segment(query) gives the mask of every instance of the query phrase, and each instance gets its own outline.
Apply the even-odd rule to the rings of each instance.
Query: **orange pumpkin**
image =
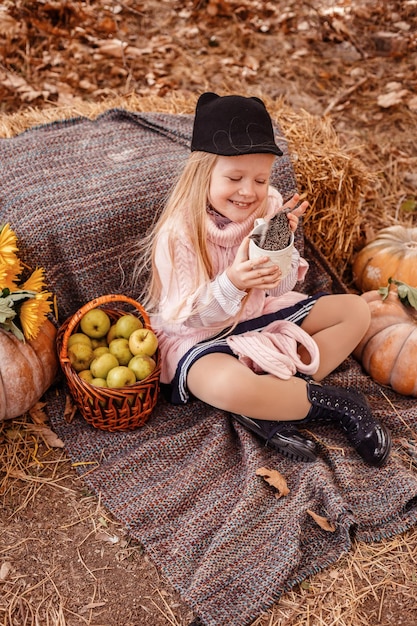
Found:
[[[376,289],[380,286],[387,284],[390,277],[408,284],[417,288],[417,228],[410,228],[399,225],[395,225],[380,230],[375,239],[358,252],[353,262],[352,268],[354,281],[360,291],[364,292]]]
[[[417,397],[417,312],[413,307],[404,305],[399,298],[396,290],[390,289],[388,296],[384,300],[378,290],[372,290],[361,295],[369,304],[371,315],[371,321],[367,332],[355,350],[354,355],[361,363],[366,372],[378,383],[390,386],[398,393]]]
[[[45,320],[37,337],[24,343],[19,340],[10,332],[0,329],[0,421],[20,416],[31,408],[40,398],[53,382],[58,370],[58,362],[56,348],[56,330],[54,326],[49,320]]]

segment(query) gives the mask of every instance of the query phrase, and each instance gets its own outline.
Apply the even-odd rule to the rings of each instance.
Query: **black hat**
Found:
[[[234,95],[220,97],[216,93],[206,92],[199,97],[196,108],[191,146],[191,151],[201,151],[226,156],[233,156],[257,153],[270,153],[281,157],[283,153],[276,144],[271,119],[261,99],[254,97],[246,97]]]

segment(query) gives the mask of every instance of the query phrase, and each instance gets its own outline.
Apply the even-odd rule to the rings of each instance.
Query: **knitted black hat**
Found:
[[[279,156],[284,154],[276,144],[271,119],[261,99],[254,97],[246,97],[233,95],[221,97],[211,92],[206,92],[199,97],[196,108],[191,146],[191,151],[201,151],[226,156],[233,156],[257,153],[269,153]]]

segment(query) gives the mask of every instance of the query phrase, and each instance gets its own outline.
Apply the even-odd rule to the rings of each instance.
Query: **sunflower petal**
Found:
[[[18,250],[17,243],[17,239],[15,233],[10,229],[10,225],[6,223],[0,230],[0,263],[8,264],[14,262],[16,258],[16,254],[15,254]]]
[[[42,325],[51,309],[52,303],[48,300],[51,295],[49,292],[42,292],[31,299],[24,301],[20,308],[20,321],[25,338],[29,340],[36,338]]]
[[[35,269],[31,275],[21,286],[22,289],[31,290],[31,291],[40,292],[44,289],[45,285],[44,278],[44,269],[40,267]]]

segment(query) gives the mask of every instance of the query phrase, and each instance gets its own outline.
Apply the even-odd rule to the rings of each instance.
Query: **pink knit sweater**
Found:
[[[189,241],[185,239],[184,228],[175,223],[166,226],[159,236],[156,251],[156,262],[162,285],[162,290],[158,315],[151,315],[151,323],[158,336],[162,360],[161,383],[168,383],[172,381],[179,359],[195,344],[216,334],[223,328],[228,327],[241,309],[241,303],[247,293],[236,288],[227,277],[226,270],[232,263],[242,239],[253,229],[254,220],[261,216],[257,213],[241,223],[231,222],[219,228],[213,218],[207,214],[207,241],[212,261],[215,278],[193,290],[193,269],[196,265],[196,255]],[[294,249],[291,271],[269,295],[262,289],[253,289],[247,299],[238,321],[243,321],[290,306],[306,297],[305,295],[292,291],[297,281],[303,280],[308,267],[307,263]],[[282,205],[282,198],[275,189],[269,188],[267,219],[275,214]],[[175,236],[174,257],[172,262],[169,250],[169,242]]]

